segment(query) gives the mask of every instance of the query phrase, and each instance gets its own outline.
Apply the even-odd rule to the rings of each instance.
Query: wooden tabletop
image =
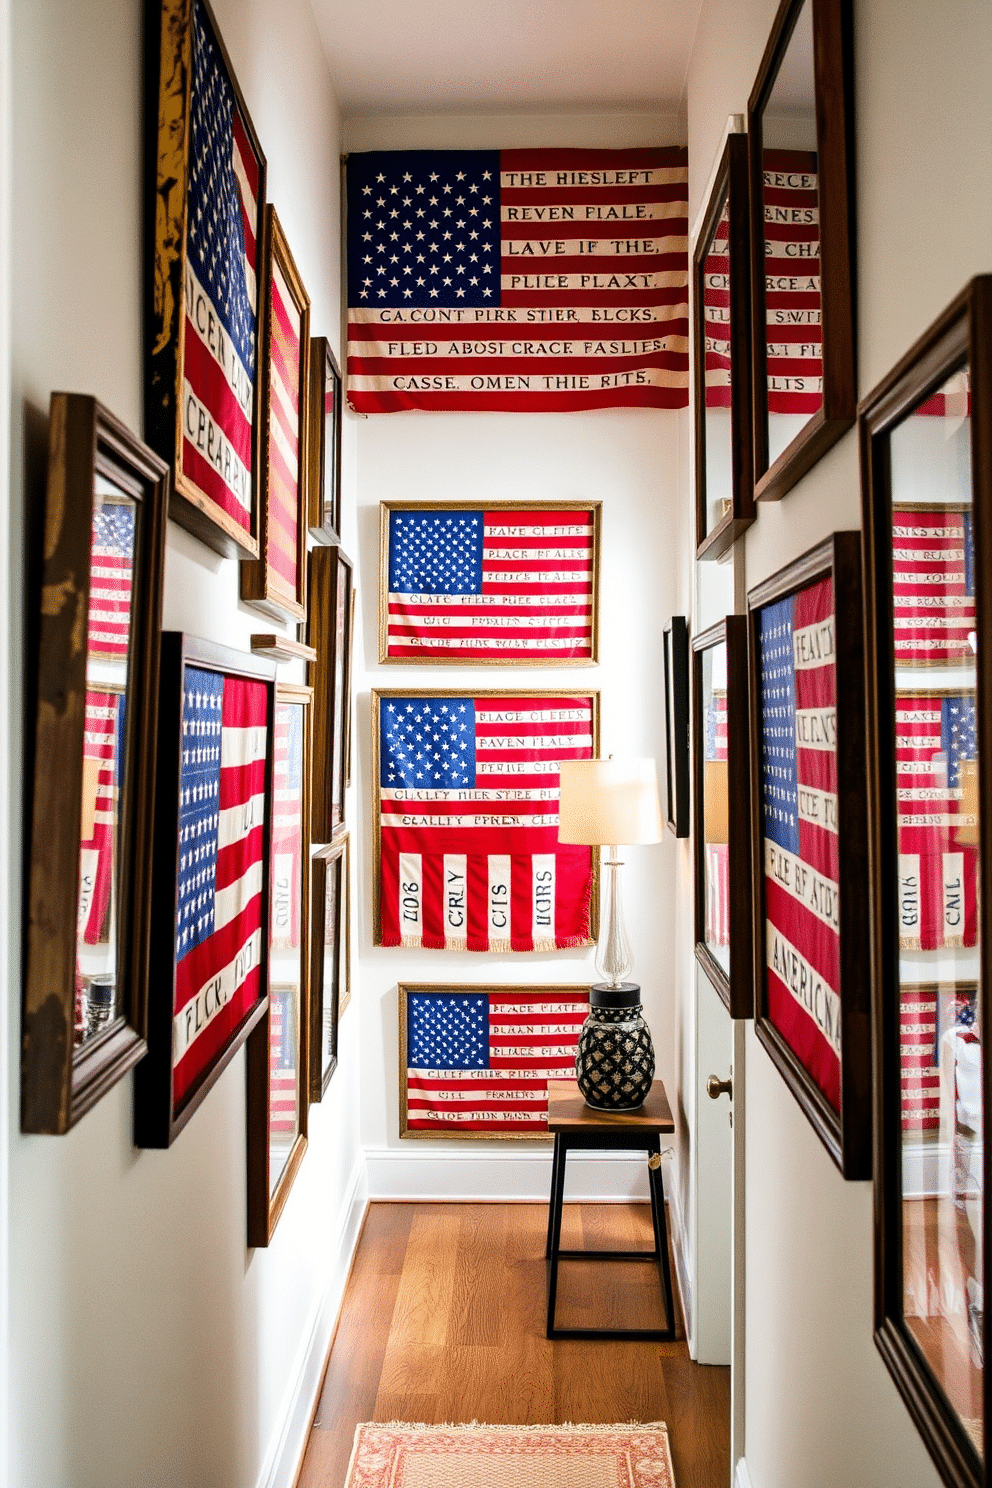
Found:
[[[656,1080],[641,1107],[633,1111],[615,1112],[594,1109],[587,1105],[574,1080],[551,1080],[548,1084],[548,1129],[552,1132],[569,1132],[585,1130],[626,1128],[649,1132],[674,1132],[675,1124],[662,1080]]]

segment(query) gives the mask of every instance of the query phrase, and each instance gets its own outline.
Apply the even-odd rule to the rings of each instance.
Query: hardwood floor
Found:
[[[726,1488],[729,1483],[729,1369],[697,1366],[689,1359],[681,1318],[675,1343],[546,1341],[545,1204],[371,1204],[349,1282],[297,1488],[343,1488],[356,1425],[367,1420],[512,1423],[667,1421],[678,1488]],[[559,1326],[650,1326],[663,1318],[657,1269],[653,1264],[562,1262],[560,1272],[558,1318]],[[566,1205],[562,1242],[565,1248],[650,1248],[652,1242],[649,1206]]]

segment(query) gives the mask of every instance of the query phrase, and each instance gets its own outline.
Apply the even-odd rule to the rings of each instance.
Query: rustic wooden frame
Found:
[[[381,890],[381,840],[380,783],[380,708],[382,700],[394,697],[435,697],[439,699],[471,697],[528,698],[541,697],[592,698],[592,757],[598,757],[600,745],[600,692],[594,689],[482,689],[470,688],[374,688],[371,693],[372,812],[373,882],[373,945],[382,945]],[[590,910],[590,946],[596,943],[599,932],[600,887],[601,868],[599,850],[592,848],[593,871]],[[492,951],[471,954],[497,954]]]
[[[690,832],[689,805],[689,670],[688,628],[684,616],[673,616],[663,633],[663,656],[666,733],[666,818],[668,827],[678,839],[688,837]]]
[[[867,858],[864,674],[860,532],[837,532],[748,593],[748,610],[751,710],[751,783],[755,1029],[758,1038],[845,1179],[865,1179],[871,1177],[871,1066],[868,903],[864,890],[864,869]],[[762,823],[761,691],[757,617],[766,605],[804,590],[827,576],[833,579],[838,799],[840,985],[836,988],[841,1005],[841,1111],[835,1112],[799,1058],[769,1017],[765,949],[764,837]]]
[[[350,1001],[351,990],[350,975],[351,951],[350,915],[350,835],[345,831],[331,844],[315,853],[312,860],[312,880],[311,959],[309,1009],[310,1042],[309,1097],[311,1102],[319,1102],[326,1091],[338,1063],[337,1030],[342,1012]],[[338,911],[334,952],[336,975],[330,994],[332,1005],[330,1024],[334,1046],[327,1070],[323,1069],[322,1035],[328,992],[324,978],[324,954],[326,949],[324,917],[327,876],[334,873],[338,876],[336,903]]]
[[[748,103],[751,230],[754,493],[756,500],[781,499],[854,423],[857,403],[855,185],[854,156],[854,57],[852,0],[781,0]],[[762,119],[803,4],[811,5],[814,48],[818,204],[820,223],[820,272],[823,402],[771,465],[768,458],[768,433]]]
[[[379,662],[384,665],[415,666],[482,666],[554,668],[585,667],[599,664],[599,607],[602,515],[602,501],[528,501],[488,502],[476,500],[455,501],[441,500],[428,502],[386,501],[380,503],[379,650]],[[431,655],[404,657],[388,656],[389,532],[391,512],[493,511],[494,507],[507,512],[549,511],[593,513],[590,656],[574,658],[531,658],[466,656],[448,657]]]
[[[259,514],[259,556],[255,559],[240,562],[240,597],[248,604],[274,618],[302,619],[306,616],[307,592],[308,430],[310,301],[274,207],[266,206],[263,253],[265,269],[262,281],[265,306],[261,372],[259,382],[262,397],[260,447]],[[273,318],[271,309],[274,269],[278,266],[299,317],[300,352],[298,398],[298,462],[296,520],[296,586],[292,592],[272,565],[271,551],[273,540],[270,487],[273,452],[273,407],[272,370]]]
[[[309,364],[308,473],[308,514],[309,534],[319,543],[336,544],[341,541],[341,476],[342,380],[338,364],[328,339],[323,336],[310,339]],[[328,395],[332,403],[329,442],[327,405]]]
[[[308,664],[307,679],[314,690],[314,737],[312,803],[312,841],[329,844],[345,821],[351,710],[351,687],[353,628],[353,563],[340,547],[317,546],[310,551],[310,608],[307,623],[307,643],[316,649],[317,661]],[[343,629],[338,629],[339,592],[343,584]]]
[[[193,310],[186,302],[186,243],[189,172],[193,4],[201,4],[222,60],[248,140],[259,164],[259,178],[255,240],[262,245],[267,163],[208,0],[146,0],[145,243],[146,272],[144,332],[145,354],[145,432],[149,443],[166,462],[172,475],[169,516],[222,556],[256,558],[259,553],[258,529],[261,408],[260,370],[265,297],[259,292],[255,328],[255,368],[250,469],[253,496],[246,530],[182,469],[186,316]]]
[[[750,278],[750,244],[747,139],[743,134],[730,134],[727,139],[693,257],[694,410],[697,560],[721,558],[756,518],[752,438]],[[706,352],[705,265],[716,230],[726,209],[728,221],[729,274],[729,315],[731,374],[730,436],[731,444],[731,504],[724,517],[708,530],[706,510]]]
[[[134,1083],[134,1142],[136,1147],[169,1148],[267,1010],[268,938],[262,934],[259,999],[241,1020],[226,1043],[177,1105],[174,1096],[173,1065],[173,1028],[176,973],[175,940],[179,858],[179,787],[182,745],[181,720],[186,667],[190,665],[223,674],[264,683],[268,692],[265,784],[266,816],[263,832],[261,925],[268,926],[270,886],[269,860],[271,836],[275,667],[272,662],[178,632],[163,632],[161,646],[161,682],[158,727],[158,753],[152,857],[152,916],[149,963],[148,1053],[136,1068]]]
[[[26,714],[31,719],[25,777],[27,804],[26,912],[21,1049],[21,1130],[64,1134],[145,1054],[148,1010],[147,966],[151,904],[149,862],[156,762],[159,656],[169,479],[166,465],[91,396],[55,392],[51,397],[47,486],[44,502],[44,556],[40,592],[33,597],[32,643]],[[95,479],[99,473],[134,499],[136,509],[130,647],[127,665],[126,788],[121,822],[119,899],[117,906],[117,973],[122,1014],[108,1029],[74,1050],[74,1016],[88,630]]]
[[[753,1013],[753,934],[751,860],[751,794],[749,764],[750,743],[748,705],[747,625],[744,615],[729,615],[692,640],[693,665],[692,674],[695,907],[695,957],[733,1018],[750,1018]],[[702,654],[724,642],[727,650],[727,745],[728,789],[729,931],[730,969],[729,976],[705,941],[706,878],[704,856],[704,735],[702,711]]]
[[[546,986],[526,983],[519,985],[466,984],[455,983],[402,983],[398,985],[398,1015],[399,1135],[401,1139],[430,1142],[444,1141],[485,1142],[547,1143],[552,1140],[550,1133],[518,1132],[466,1132],[455,1129],[436,1132],[410,1130],[408,1123],[408,1086],[407,1073],[408,1017],[407,1011],[409,995],[419,993],[450,993],[474,995],[484,992],[532,993],[539,1000],[543,993],[574,993],[579,1000],[588,1001],[589,984],[555,984]]]
[[[310,943],[311,871],[309,817],[313,719],[313,693],[309,687],[279,683],[275,690],[275,705],[301,706],[304,713],[301,812],[300,873],[300,937],[296,994],[292,1001],[296,1017],[297,1061],[297,1130],[285,1166],[274,1191],[270,1192],[271,1158],[270,1127],[271,1092],[270,1073],[271,994],[263,1017],[252,1030],[247,1042],[246,1083],[247,1245],[265,1248],[270,1243],[308,1145],[308,1110],[310,1095]],[[272,964],[280,954],[273,950],[271,920],[268,927],[270,987],[283,990],[294,985],[279,980],[283,968]]]
[[[882,747],[883,732],[892,737],[895,695],[892,622],[891,491],[890,438],[892,431],[957,369],[968,364],[971,374],[971,448],[978,652],[976,717],[979,739],[980,820],[984,822],[992,794],[992,696],[981,661],[992,653],[992,593],[989,582],[992,529],[992,275],[974,279],[859,406],[859,421],[866,584],[871,868],[873,1035],[875,1065],[874,1333],[876,1344],[944,1482],[951,1488],[986,1488],[990,1472],[905,1326],[903,1311],[901,1146],[898,1021],[898,941],[895,892],[895,775],[892,750]],[[986,1156],[986,1188],[983,1205],[985,1298],[990,1284],[988,1154],[992,1140],[992,1072],[987,1056],[983,1057],[983,1138]],[[992,926],[992,843],[989,832],[980,833],[979,943],[986,946]],[[992,1025],[992,984],[983,954],[977,996],[982,1027]],[[992,1382],[985,1368],[983,1409],[986,1428],[992,1411]],[[988,1361],[992,1326],[987,1306],[983,1318],[983,1356]]]

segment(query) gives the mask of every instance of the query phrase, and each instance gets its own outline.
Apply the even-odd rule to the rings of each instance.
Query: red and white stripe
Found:
[[[299,581],[301,511],[300,466],[300,386],[302,319],[278,263],[273,259],[271,266],[269,374],[268,520],[267,539],[268,563],[280,589],[291,599],[296,599]]]
[[[91,557],[87,649],[90,655],[101,657],[127,657],[129,647],[131,603],[133,579],[133,552],[123,552],[115,546],[101,544],[97,538],[97,528],[94,515]]]
[[[899,1035],[900,1057],[901,1121],[903,1131],[933,1130],[939,1126],[939,1070],[935,1062],[937,1026],[937,987],[904,987],[900,989],[900,1020]]]
[[[122,695],[114,692],[95,692],[87,690],[85,699],[83,759],[98,761],[92,838],[80,842],[80,881],[77,917],[79,930],[86,944],[97,944],[104,940],[112,889],[118,803],[116,754],[118,710]]]
[[[270,995],[269,1022],[269,1131],[274,1134],[295,1134],[298,1124],[297,1098],[298,1094],[298,1031],[295,1026],[295,988],[272,988]],[[284,1020],[291,1025],[289,1035],[296,1058],[288,1069],[283,1062]]]
[[[966,593],[965,527],[962,510],[918,509],[893,509],[893,616],[895,665],[950,665],[972,663],[975,656],[968,638],[976,626],[974,596]]]
[[[819,222],[816,153],[792,150],[764,150],[763,188],[768,405],[769,413],[813,414],[823,403]]]
[[[301,913],[301,873],[303,842],[302,800],[303,758],[289,759],[294,742],[302,749],[303,731],[294,734],[289,725],[292,709],[303,710],[301,703],[276,702],[274,729],[272,856],[270,945],[274,949],[296,949],[300,943]],[[299,782],[295,787],[289,782],[295,778]]]

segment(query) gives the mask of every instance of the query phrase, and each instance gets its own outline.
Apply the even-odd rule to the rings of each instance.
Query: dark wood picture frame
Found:
[[[134,1142],[137,1147],[164,1148],[171,1146],[266,1011],[268,978],[268,927],[270,896],[269,858],[271,838],[275,665],[270,661],[179,632],[163,632],[161,644],[161,676],[154,828],[151,853],[152,909],[149,967],[148,1053],[134,1071]],[[182,715],[187,667],[262,684],[267,691],[264,784],[265,817],[262,830],[261,863],[259,994],[185,1092],[177,1098],[174,1079],[173,1050],[177,972],[175,955],[182,851],[180,819],[180,786],[183,750]]]
[[[865,552],[868,689],[873,1003],[872,1020],[875,1065],[874,1333],[876,1344],[944,1482],[951,1488],[987,1488],[991,1473],[967,1430],[912,1337],[904,1313],[899,1032],[899,946],[898,942],[894,751],[881,742],[892,737],[896,697],[892,612],[892,479],[890,444],[892,432],[959,368],[970,368],[970,429],[977,649],[977,707],[979,823],[985,822],[992,793],[992,691],[987,684],[987,660],[992,651],[992,592],[989,581],[992,534],[992,275],[975,277],[858,408]],[[992,1141],[992,1063],[984,1052],[981,1078],[985,1184],[982,1207],[984,1236],[982,1278],[987,1299],[991,1277],[988,1246],[988,1155]],[[978,945],[986,946],[992,926],[990,833],[979,831]],[[981,954],[977,1022],[986,1030],[992,1022],[988,960]],[[981,1382],[986,1433],[992,1410],[992,1388],[987,1367]],[[992,1329],[988,1308],[984,1308],[981,1328],[983,1356],[988,1361]]]
[[[305,639],[317,651],[317,661],[307,665],[307,680],[314,690],[314,730],[312,808],[312,841],[329,844],[345,821],[345,815],[351,711],[351,691],[353,563],[339,546],[317,546],[310,551],[310,605]]]
[[[748,701],[747,622],[743,615],[729,615],[692,640],[692,687],[695,871],[695,957],[733,1018],[751,1018],[754,1009],[753,986],[751,847],[751,799],[749,761],[750,747]],[[706,845],[705,732],[703,713],[703,653],[725,643],[727,658],[727,817],[729,973],[719,962],[706,940],[707,893],[704,853]]]
[[[781,0],[747,106],[750,180],[753,439],[755,500],[781,499],[854,423],[857,403],[854,77],[853,0]],[[822,402],[773,463],[769,463],[766,296],[766,256],[763,180],[763,116],[804,3],[811,6],[814,56],[820,263]]]
[[[314,853],[311,865],[312,880],[311,957],[309,1004],[310,1054],[309,1090],[311,1102],[319,1102],[326,1091],[338,1063],[338,1025],[341,1014],[350,1000],[350,835],[345,831],[333,843]],[[328,948],[326,917],[327,880],[335,876],[335,922],[332,949],[334,973],[330,989],[325,978],[325,959]],[[329,1036],[328,1063],[324,1066],[323,1035],[326,1030]]]
[[[266,175],[265,157],[208,0],[145,0],[145,50],[145,434],[150,445],[166,461],[172,476],[169,516],[223,557],[257,558],[259,552],[259,502],[261,406],[260,374],[265,300],[260,292]],[[235,126],[249,156],[242,183],[235,186],[251,231],[253,244],[244,241],[245,267],[229,258],[221,265],[228,275],[240,275],[250,304],[252,296],[250,254],[255,253],[255,321],[251,341],[255,374],[250,395],[245,381],[250,374],[205,290],[199,287],[188,261],[187,234],[191,180],[192,94],[195,10],[203,12],[205,34],[215,47],[218,71],[233,95]],[[237,402],[247,399],[250,410],[250,455],[242,461],[228,435],[239,431],[235,414],[221,431],[186,388],[187,324],[192,323],[202,358],[224,365]],[[234,517],[202,483],[210,466],[224,468],[235,471],[235,485],[249,483],[246,524]],[[184,467],[184,428],[191,435],[190,471]],[[226,480],[233,504],[244,507],[244,503]],[[255,174],[255,201],[251,203],[249,174]]]
[[[599,604],[602,515],[602,501],[520,501],[490,502],[467,499],[463,501],[385,501],[380,503],[379,650],[379,664],[395,666],[433,666],[568,667],[597,665],[599,657]],[[589,654],[571,657],[552,654],[520,657],[511,653],[491,655],[460,651],[455,654],[390,654],[389,622],[390,566],[390,523],[394,513],[417,513],[471,512],[481,515],[495,509],[508,513],[525,515],[529,512],[589,513],[592,517]]]
[[[669,828],[678,839],[688,837],[690,832],[689,797],[689,666],[688,627],[684,616],[673,616],[663,633],[663,655],[666,734],[666,820]]]
[[[300,620],[306,616],[307,592],[308,445],[310,358],[310,301],[275,210],[271,205],[266,206],[263,290],[265,305],[261,379],[261,415],[259,502],[259,553],[256,559],[242,561],[240,567],[240,598],[262,612],[278,619]],[[287,400],[277,390],[282,381],[276,361],[277,316],[272,301],[276,294],[283,298],[280,284],[284,286],[291,302],[283,308],[294,313],[294,337],[298,331],[298,382],[295,389],[297,406],[295,519],[293,530],[296,582],[293,586],[277,568],[276,552],[285,536],[285,526],[278,521],[274,492],[285,480],[281,473],[287,462],[277,430],[285,442],[288,433],[281,426],[281,417],[291,412]],[[279,346],[280,363],[286,348]]]
[[[756,518],[752,437],[750,270],[750,242],[747,137],[741,133],[728,136],[693,257],[694,408],[697,560],[721,558]],[[731,375],[729,420],[731,493],[726,514],[708,530],[707,518],[706,369],[707,354],[706,266],[719,225],[726,217],[730,268],[727,276],[728,310],[728,345]]]
[[[21,1050],[21,1131],[62,1134],[75,1124],[145,1052],[148,1010],[147,966],[151,911],[151,882],[148,857],[155,787],[159,660],[169,476],[166,465],[91,396],[56,392],[51,397],[47,486],[44,502],[44,560],[30,633],[25,784],[27,799],[24,969]],[[99,476],[135,502],[130,629],[125,679],[126,697],[123,804],[117,841],[116,970],[121,1016],[76,1048],[74,1042],[83,798],[91,596],[94,586],[92,543]]]
[[[273,941],[278,888],[273,887],[268,937],[270,992],[265,1013],[248,1037],[246,1064],[247,1239],[249,1246],[266,1247],[271,1241],[307,1148],[310,1089],[310,980],[311,870],[309,816],[313,718],[312,688],[278,682],[275,691],[275,707],[299,707],[302,711],[300,800],[299,881],[288,886],[290,904],[295,903],[299,911],[299,947],[287,955]],[[272,1048],[275,998],[289,992],[286,1004],[294,1011],[296,1125],[287,1159],[276,1184],[271,1184]],[[276,827],[276,790],[273,788],[272,834]],[[275,850],[273,846],[270,878],[276,884]]]
[[[856,1180],[871,1177],[871,1065],[868,904],[863,885],[867,854],[864,668],[860,532],[838,532],[748,592],[748,613],[751,708],[751,792],[754,929],[755,1033],[845,1179]],[[759,625],[764,607],[806,591],[828,577],[833,584],[833,659],[836,687],[837,832],[839,871],[837,890],[839,1010],[840,1111],[834,1109],[812,1075],[770,1016],[766,959],[765,834],[763,828],[762,701]],[[790,726],[795,735],[795,715]]]
[[[310,339],[308,464],[308,521],[310,534],[317,543],[338,544],[341,540],[341,481],[342,381],[340,369],[327,337],[314,337]]]

